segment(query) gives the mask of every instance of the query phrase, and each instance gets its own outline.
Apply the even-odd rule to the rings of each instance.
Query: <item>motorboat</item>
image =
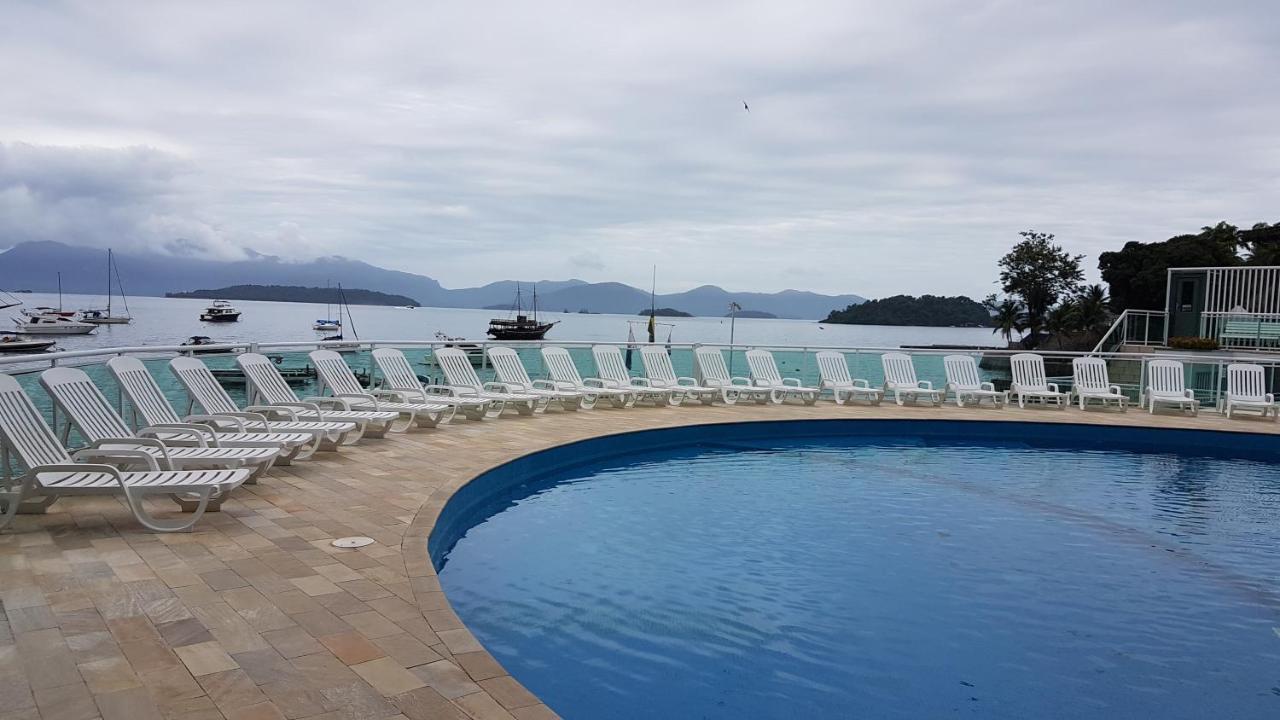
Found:
[[[219,323],[230,322],[237,322],[242,313],[226,300],[216,300],[202,312],[199,319],[204,322],[215,322]]]
[[[22,353],[43,352],[53,347],[56,343],[51,340],[35,340],[24,338],[19,334],[8,331],[0,331],[0,353]]]
[[[96,325],[75,319],[74,313],[66,313],[46,308],[36,308],[32,310],[23,310],[21,318],[14,318],[17,332],[27,335],[79,335],[92,333],[97,329]]]
[[[467,342],[466,338],[456,337],[451,337],[442,332],[438,331],[433,334],[437,341],[444,343],[443,347],[460,349],[465,353],[470,363],[476,367],[482,367],[485,363],[485,354],[482,346],[472,342]]]

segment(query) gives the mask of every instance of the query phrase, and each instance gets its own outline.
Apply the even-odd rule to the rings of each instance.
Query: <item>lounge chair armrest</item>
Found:
[[[1121,386],[1113,384],[1108,387],[1109,393],[1117,395],[1121,395],[1122,391]]]
[[[440,395],[450,397],[458,396],[457,390],[451,386],[439,385],[423,385],[422,390],[424,396],[429,394],[434,395]]]
[[[506,383],[493,381],[494,382],[486,382],[482,387],[485,392],[513,393],[520,392],[514,385]]]
[[[335,396],[338,399],[342,399],[347,405],[342,409],[350,409],[350,404],[349,400],[364,400],[374,404],[374,411],[378,410],[379,400],[378,396],[371,393],[342,393]]]
[[[158,471],[162,469],[169,470],[173,469],[165,456],[165,467],[162,468],[153,455],[141,450],[98,448],[87,448],[78,451],[72,455],[73,459],[78,460],[82,458],[93,460],[122,461],[132,462],[139,461],[147,465],[148,469],[152,471]]]
[[[730,385],[736,385],[753,386],[753,381],[749,378],[739,376],[735,376],[730,378]]]
[[[145,438],[149,439],[153,438],[162,443],[173,444],[193,444],[197,447],[207,447],[205,432],[183,427],[163,427],[147,426],[136,431],[136,437],[140,440]],[[176,435],[180,437],[162,440],[157,436],[162,435]]]
[[[1190,389],[1184,389],[1183,393],[1185,398],[1190,399],[1195,399],[1194,391]],[[1148,392],[1150,392],[1150,388],[1148,388]]]
[[[871,387],[868,380],[862,378],[852,379],[852,386],[856,388],[869,390]]]
[[[203,443],[202,447],[220,447],[217,437],[217,433],[207,425],[196,423],[162,423],[144,428],[138,432],[158,429],[165,432],[187,430],[192,434],[197,435]],[[235,418],[242,428],[243,423]]]
[[[1266,393],[1264,396],[1265,402],[1269,404],[1274,403],[1274,395],[1271,393]]]
[[[927,380],[917,382],[919,388],[932,391],[934,388],[932,382]]]
[[[532,380],[532,387],[535,389],[544,389],[554,391],[559,391],[563,389],[559,384],[549,380]]]
[[[786,377],[781,379],[784,386],[788,386],[801,387],[802,385],[801,381],[797,378]]]
[[[696,379],[691,377],[681,376],[676,378],[676,385],[684,385],[695,386],[699,384]]]
[[[1046,386],[1048,390],[1054,393],[1060,393],[1058,384],[1054,383],[1047,383]]]
[[[981,382],[978,389],[993,392],[995,392],[994,384],[991,382]]]
[[[30,468],[29,475],[34,476],[40,473],[55,472],[72,472],[76,473],[89,472],[98,472],[111,475],[123,489],[125,485],[121,471],[113,465],[102,463],[80,463],[65,463],[40,465]]]
[[[585,378],[582,385],[586,386],[604,388],[617,388],[619,384],[597,378]]]
[[[197,419],[205,419],[215,423],[227,421],[233,422],[237,427],[239,431],[243,432],[245,427],[245,420],[260,422],[266,422],[268,419],[266,415],[262,413],[249,411],[237,412],[223,413],[212,415],[198,415],[186,416],[188,420]]]
[[[301,402],[297,403],[280,403],[283,405],[299,407],[319,413],[326,409],[331,410],[337,409],[346,411],[350,409],[351,404],[349,400],[343,397],[323,396],[311,396],[303,398]]]
[[[480,392],[477,388],[465,386],[448,386],[452,395],[459,397],[475,396],[479,396]]]
[[[408,402],[409,398],[408,393],[404,391],[384,389],[370,389],[367,394],[373,397],[381,400],[385,399],[394,402]]]
[[[263,421],[283,417],[291,421],[297,421],[298,417],[298,413],[294,409],[284,406],[250,406],[245,409],[250,413],[257,414]]]
[[[651,381],[647,378],[632,377],[630,380],[631,385],[635,386],[646,387],[651,387],[652,385]]]

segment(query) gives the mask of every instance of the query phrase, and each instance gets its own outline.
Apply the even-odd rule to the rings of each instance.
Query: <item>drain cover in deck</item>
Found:
[[[359,536],[355,537],[346,537],[337,539],[331,542],[333,546],[341,548],[359,548],[374,543],[373,539],[368,537]]]

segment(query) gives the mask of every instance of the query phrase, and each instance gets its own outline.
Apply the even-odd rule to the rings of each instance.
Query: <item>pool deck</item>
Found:
[[[1277,433],[1280,426],[1269,421],[1227,420],[1211,413],[1197,418],[1129,412],[941,408],[837,406],[825,401],[814,405],[610,409],[472,421],[375,440],[274,470],[257,485],[239,488],[218,513],[206,515],[192,533],[156,534],[141,529],[119,501],[109,498],[75,498],[57,502],[46,515],[22,516],[0,536],[0,720],[78,720],[372,718],[534,720],[557,717],[492,659],[452,611],[427,556],[426,539],[445,501],[475,474],[529,452],[604,434],[660,427],[753,420],[856,418],[967,419],[1115,424]],[[372,536],[377,543],[355,551],[332,548],[331,539],[352,535]]]

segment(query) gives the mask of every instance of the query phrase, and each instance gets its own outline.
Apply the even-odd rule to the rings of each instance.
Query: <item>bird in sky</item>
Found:
[[[744,99],[743,106],[744,104],[744,108],[747,112],[751,112],[749,106],[745,100]]]

